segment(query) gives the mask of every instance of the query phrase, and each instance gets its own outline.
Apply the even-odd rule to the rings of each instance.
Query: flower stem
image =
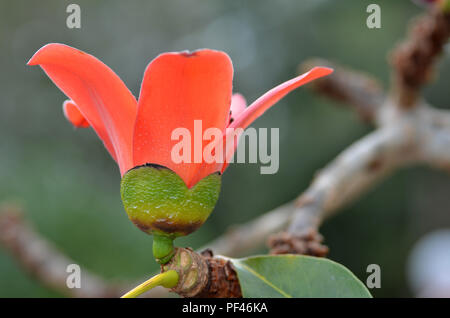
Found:
[[[163,264],[167,263],[173,256],[175,252],[173,244],[173,238],[169,236],[165,235],[157,234],[155,232],[153,239],[153,254],[155,258],[158,263]]]
[[[171,288],[175,287],[178,283],[179,277],[178,273],[174,270],[169,270],[169,271],[158,274],[141,284],[136,287],[122,296],[121,298],[135,298],[140,295],[153,288],[158,286],[162,286],[166,288]]]

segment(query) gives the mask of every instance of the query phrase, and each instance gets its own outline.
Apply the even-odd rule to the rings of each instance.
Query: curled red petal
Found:
[[[90,127],[89,123],[87,121],[81,113],[75,103],[71,100],[66,100],[63,104],[63,112],[67,120],[76,128],[86,128]]]

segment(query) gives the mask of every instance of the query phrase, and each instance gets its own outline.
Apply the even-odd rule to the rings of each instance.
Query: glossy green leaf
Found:
[[[237,272],[241,287],[242,292],[244,297],[264,297],[271,298],[292,297],[296,298],[315,297],[319,298],[326,297],[334,298],[347,297],[369,298],[371,295],[361,281],[345,267],[328,259],[299,255],[286,255],[272,256],[268,255],[266,256],[257,256],[240,259],[230,259]]]

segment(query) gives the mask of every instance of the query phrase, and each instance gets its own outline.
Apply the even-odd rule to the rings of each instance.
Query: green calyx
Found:
[[[154,235],[154,253],[156,258],[163,261],[165,257],[173,252],[172,242],[176,237],[186,235],[198,229],[207,219],[215,206],[219,196],[221,183],[221,177],[219,173],[214,173],[202,179],[193,188],[188,188],[182,179],[174,171],[162,166],[149,164],[131,169],[123,176],[121,183],[121,196],[126,211],[131,221],[144,232]]]

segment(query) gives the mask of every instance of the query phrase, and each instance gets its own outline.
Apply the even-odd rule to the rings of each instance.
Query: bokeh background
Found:
[[[50,1],[0,0],[0,202],[16,202],[24,207],[27,218],[41,234],[81,265],[109,280],[135,280],[150,274],[158,267],[151,254],[151,238],[132,225],[122,207],[119,192],[120,172],[92,130],[75,130],[64,118],[61,107],[65,97],[38,67],[26,67],[27,61],[37,49],[49,42],[61,42],[93,54],[113,69],[137,97],[144,69],[151,59],[163,52],[207,47],[226,51],[232,58],[235,69],[234,90],[244,94],[250,102],[275,85],[295,76],[298,64],[309,57],[318,56],[374,74],[388,87],[389,71],[387,53],[404,36],[408,21],[423,10],[410,1],[366,1],[286,0],[210,1],[192,0],[140,1]],[[221,197],[211,217],[201,229],[177,244],[199,247],[224,232],[229,226],[247,221],[294,198],[307,187],[315,173],[346,147],[371,130],[355,114],[338,104],[302,88],[292,93],[254,123],[254,127],[280,127],[280,169],[276,175],[260,175],[258,164],[233,164],[224,175]],[[371,292],[376,296],[397,297],[414,295],[408,282],[407,263],[412,247],[424,235],[436,229],[450,227],[450,179],[448,175],[421,166],[397,172],[356,202],[325,223],[321,230],[331,251],[329,257],[345,265],[365,282],[367,264],[377,263],[381,266],[382,288]],[[0,247],[0,297],[41,297],[61,295],[44,287],[22,271],[11,256]],[[448,80],[450,76],[450,58],[444,57],[440,64],[440,79],[426,90],[427,99],[438,107],[450,107]],[[366,6],[371,3],[380,3],[382,11],[382,29],[366,28]],[[81,6],[81,29],[68,29],[66,7],[73,2]]]

